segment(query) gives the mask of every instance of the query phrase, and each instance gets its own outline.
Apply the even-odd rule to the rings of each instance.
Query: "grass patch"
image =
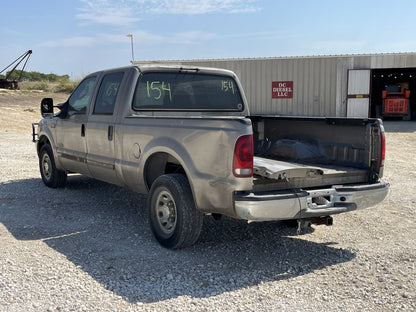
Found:
[[[23,82],[19,83],[20,90],[24,91],[28,90],[29,91],[37,90],[41,91],[45,91],[45,92],[50,90],[50,84],[44,81],[38,81],[36,82]]]
[[[53,91],[55,92],[62,93],[72,93],[76,87],[79,83],[79,81],[60,81],[62,82],[58,82]]]
[[[73,92],[76,87],[79,83],[79,81],[75,81],[63,80],[62,81],[54,82],[41,81],[31,82],[26,81],[22,82],[19,83],[20,89],[20,90],[25,91],[39,91],[57,93],[64,93],[69,94]]]

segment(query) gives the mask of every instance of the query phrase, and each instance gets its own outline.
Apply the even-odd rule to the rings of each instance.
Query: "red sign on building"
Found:
[[[272,84],[272,99],[287,98],[293,98],[293,81],[273,81]]]

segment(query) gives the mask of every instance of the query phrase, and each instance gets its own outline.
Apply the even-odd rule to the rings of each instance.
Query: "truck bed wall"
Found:
[[[378,170],[375,159],[379,159],[373,150],[375,146],[374,133],[379,133],[380,126],[378,119],[352,119],[330,118],[300,118],[280,117],[250,116],[253,126],[255,155],[263,157],[305,164],[340,166],[345,166],[362,169]]]

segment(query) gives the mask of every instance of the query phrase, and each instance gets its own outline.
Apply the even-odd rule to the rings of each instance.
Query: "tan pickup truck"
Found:
[[[65,103],[55,106],[50,98],[43,99],[41,104],[42,120],[33,125],[33,139],[36,143],[42,179],[47,186],[54,188],[65,186],[67,174],[79,173],[148,195],[148,205],[151,230],[159,243],[168,248],[181,248],[194,244],[200,235],[203,214],[222,215],[251,221],[298,220],[299,225],[332,223],[331,215],[370,207],[382,201],[388,193],[389,184],[380,181],[383,171],[385,151],[385,138],[381,119],[301,118],[250,115],[247,101],[239,81],[233,72],[220,69],[155,65],[144,65],[119,68],[92,73],[83,80]]]

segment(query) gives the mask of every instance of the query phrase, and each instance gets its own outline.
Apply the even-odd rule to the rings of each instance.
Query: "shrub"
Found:
[[[61,80],[55,88],[54,92],[65,93],[72,93],[75,88],[78,84],[79,82],[77,81]]]
[[[20,83],[20,88],[23,90],[38,90],[47,91],[49,90],[49,86],[47,82],[43,81],[39,81],[39,82],[30,83],[26,83],[24,84]]]

